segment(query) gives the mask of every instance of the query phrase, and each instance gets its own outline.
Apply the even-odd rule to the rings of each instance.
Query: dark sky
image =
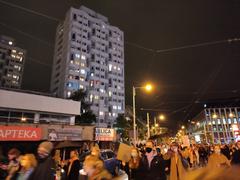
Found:
[[[185,122],[201,110],[203,102],[209,99],[235,97],[239,97],[240,93],[240,42],[225,43],[160,53],[156,53],[131,45],[126,42],[133,43],[155,50],[172,48],[233,38],[240,38],[240,5],[238,0],[208,0],[194,1],[180,0],[76,0],[26,0],[22,1],[16,0],[0,0],[0,34],[8,35],[16,39],[19,46],[26,49],[28,57],[24,74],[23,88],[45,92],[49,91],[52,60],[56,26],[58,22],[52,19],[31,13],[19,8],[8,5],[4,2],[10,3],[45,15],[56,19],[63,20],[66,12],[71,6],[78,8],[80,5],[84,5],[108,17],[111,25],[117,26],[125,33],[125,73],[126,104],[132,105],[131,92],[132,84],[137,86],[147,81],[153,81],[157,87],[154,93],[150,95],[140,92],[137,93],[137,103],[138,111],[141,107],[145,108],[166,110],[168,125],[175,126],[185,120]],[[145,112],[137,112],[143,115]]]

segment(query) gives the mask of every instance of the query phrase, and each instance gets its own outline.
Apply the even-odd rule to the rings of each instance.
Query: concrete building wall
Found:
[[[57,27],[54,61],[53,72],[51,84],[51,91],[58,96],[66,98],[70,96],[75,91],[81,89],[87,92],[87,100],[91,105],[91,109],[97,117],[99,125],[103,123],[108,124],[113,124],[119,113],[124,113],[125,109],[124,64],[124,34],[120,29],[109,24],[107,17],[97,13],[90,9],[82,6],[78,9],[72,8],[67,12],[64,22]]]

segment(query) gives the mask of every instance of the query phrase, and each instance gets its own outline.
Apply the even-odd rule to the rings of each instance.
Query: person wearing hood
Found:
[[[104,168],[104,164],[102,160],[100,160],[97,156],[91,155],[90,155],[85,158],[85,159],[83,167],[88,177],[88,180],[111,180],[112,178],[111,174]]]
[[[54,180],[55,178],[55,163],[51,155],[51,152],[53,148],[53,144],[52,143],[48,141],[43,141],[38,147],[38,164],[33,173],[30,175],[29,180]]]
[[[215,145],[214,149],[214,153],[210,155],[208,162],[208,163],[207,167],[211,169],[222,167],[230,167],[231,165],[230,166],[230,162],[226,157],[226,156],[221,153],[221,149],[219,145]]]
[[[165,164],[163,159],[162,157],[157,155],[157,153],[154,148],[154,145],[152,141],[147,141],[146,144],[145,150],[146,152],[142,157],[139,163],[138,171],[136,176],[138,177],[135,179],[153,180],[166,180],[165,168]]]

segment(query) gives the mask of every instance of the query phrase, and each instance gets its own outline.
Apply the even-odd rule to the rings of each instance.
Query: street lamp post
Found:
[[[133,87],[133,136],[134,146],[136,146],[136,117],[135,106],[135,102],[136,90],[134,86]]]
[[[148,140],[150,137],[150,124],[149,113],[147,113],[147,134]]]
[[[146,86],[140,87],[134,87],[134,85],[132,91],[133,95],[133,136],[134,146],[136,146],[137,137],[136,132],[136,100],[135,102],[136,94],[136,89],[141,89],[143,88],[147,90],[145,91],[151,91],[152,89],[152,85],[148,84]]]

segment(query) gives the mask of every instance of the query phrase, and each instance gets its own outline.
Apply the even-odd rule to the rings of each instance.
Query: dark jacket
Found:
[[[48,158],[43,159],[39,159],[38,164],[33,173],[30,175],[29,180],[54,180],[55,178],[55,163],[52,158],[51,156],[46,157]]]
[[[73,163],[71,167],[70,172],[68,172],[68,170],[70,163],[68,164],[67,169],[67,175],[66,173],[67,177],[66,180],[78,180],[79,178],[80,163],[80,162],[79,160],[75,160],[74,162],[73,160]]]
[[[240,165],[240,150],[236,150],[235,152],[234,150],[232,157],[232,162],[231,160],[232,165]]]
[[[147,157],[145,154],[141,159],[138,170],[137,171],[137,178],[135,179],[151,180],[166,180],[165,167],[165,163],[162,157],[160,156],[155,155],[151,162],[150,166],[149,168]]]

